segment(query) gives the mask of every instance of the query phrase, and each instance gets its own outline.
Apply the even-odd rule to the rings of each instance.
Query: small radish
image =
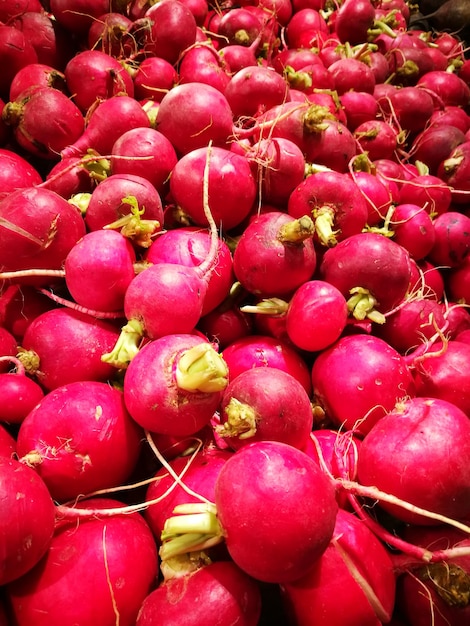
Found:
[[[450,211],[450,210],[438,216],[434,221],[435,241],[428,255],[429,260],[436,265],[450,267],[459,267],[464,261],[470,252],[470,217],[457,211]]]
[[[369,119],[356,126],[353,133],[358,142],[361,147],[372,161],[379,159],[393,159],[396,151],[398,149],[400,138],[397,132],[390,123],[380,119]]]
[[[64,74],[53,67],[42,63],[33,63],[18,71],[13,80],[10,87],[9,98],[10,102],[16,101],[22,92],[25,92],[33,87],[52,87],[66,93],[65,77]]]
[[[142,60],[137,69],[134,79],[134,97],[138,100],[142,100],[148,98],[156,102],[160,102],[165,94],[169,92],[178,82],[178,73],[172,64],[164,59],[154,56],[150,56]]]
[[[137,50],[137,45],[135,39],[129,34],[133,23],[131,19],[120,13],[111,11],[103,14],[91,25],[88,31],[88,48],[91,50],[98,50],[105,53],[114,58],[123,59],[129,58],[136,54]]]
[[[178,65],[178,73],[176,83],[181,84],[194,82],[198,82],[210,85],[225,94],[227,86],[231,79],[231,75],[226,63],[223,58],[215,48],[207,45],[205,42],[200,45],[195,45],[185,50]]]
[[[0,421],[10,424],[20,424],[34,407],[41,401],[44,396],[44,392],[41,386],[36,382],[27,376],[26,377],[24,368],[20,361],[15,357],[2,357],[0,359],[1,364],[8,363],[16,369],[16,371],[10,372],[0,373],[0,394],[2,397],[2,406],[0,409]]]
[[[428,174],[426,175],[420,175],[404,182],[400,188],[399,203],[404,204],[414,204],[424,208],[433,219],[443,213],[447,212],[450,208],[452,197],[451,189],[439,177]]]
[[[38,57],[35,49],[27,37],[21,30],[9,25],[2,23],[0,26],[0,53],[2,60],[3,69],[0,81],[0,94],[3,99],[8,99],[9,92],[12,81],[18,71],[29,64],[38,62]]]
[[[435,244],[436,238],[435,224],[426,209],[412,203],[400,203],[394,208],[390,218],[390,228],[393,234],[393,241],[401,246],[410,253],[410,257],[416,260],[421,260],[428,256]]]
[[[18,189],[37,185],[42,183],[42,177],[38,170],[23,157],[10,149],[4,148],[0,148],[0,178],[1,190],[0,199],[7,194]]]

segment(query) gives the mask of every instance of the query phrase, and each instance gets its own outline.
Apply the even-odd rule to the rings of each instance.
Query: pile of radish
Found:
[[[4,0],[0,10],[0,626],[420,626],[463,626],[470,623],[470,70],[465,38],[470,26],[469,3],[464,0],[222,0]]]

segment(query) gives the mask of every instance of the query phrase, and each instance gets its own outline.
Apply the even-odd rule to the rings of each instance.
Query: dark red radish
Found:
[[[0,357],[15,357],[18,349],[18,343],[16,338],[6,327],[5,329],[2,324],[0,327]],[[7,372],[14,367],[8,360],[2,361],[0,363],[0,375]]]
[[[376,98],[372,94],[359,90],[355,91],[353,90],[343,93],[340,97],[340,102],[346,114],[347,126],[349,130],[353,131],[361,124],[370,120],[374,120],[378,114],[378,106]]]
[[[72,144],[82,136],[85,126],[85,121],[80,110],[69,97],[59,90],[52,87],[33,87],[19,94],[15,100],[7,103],[2,112],[2,119],[13,128],[14,137],[19,145],[27,152],[43,159],[59,160],[61,152],[70,144]]]
[[[448,158],[455,148],[466,141],[465,134],[461,129],[451,125],[438,125],[430,124],[413,140],[410,151],[412,158],[421,161],[428,167],[431,174],[436,175],[440,165],[444,160]]]
[[[294,293],[288,304],[286,315],[286,329],[287,335],[294,345],[300,349],[311,352],[320,352],[337,341],[346,327],[348,316],[348,311],[346,299],[338,289],[329,283],[319,280],[311,280],[303,283]]]
[[[76,520],[59,520],[58,524],[48,550],[40,564],[15,582],[8,585],[7,596],[15,620],[18,626],[34,623],[38,626],[57,626],[65,624],[79,623],[88,626],[98,623],[104,626],[114,626],[117,619],[121,626],[134,626],[141,603],[154,587],[158,571],[156,547],[150,530],[140,514],[116,514],[110,517],[100,517],[99,513],[90,519]],[[98,511],[103,508],[121,508],[123,504],[115,500],[101,498],[78,503],[77,512],[89,513],[89,509]]]
[[[362,91],[371,94],[374,92],[376,82],[373,70],[364,62],[358,59],[351,57],[344,57],[334,62],[328,66],[328,70],[332,75],[334,79],[334,85],[335,89],[340,96],[349,91]]]
[[[25,286],[14,284],[9,286],[0,293],[0,326],[5,328],[15,339],[20,344],[25,332],[30,323],[40,314],[55,307],[51,299],[31,286]]]
[[[392,111],[402,130],[414,133],[420,132],[424,129],[432,114],[435,108],[434,101],[428,90],[415,86],[410,86],[397,89],[390,95],[389,101]]]
[[[378,159],[393,159],[400,143],[400,138],[398,133],[389,122],[379,119],[368,119],[357,126],[354,130],[354,135],[363,151],[365,151],[370,159],[374,161]]]
[[[300,382],[310,396],[312,388],[309,367],[301,354],[294,347],[279,339],[271,336],[253,334],[238,339],[226,346],[221,354],[228,368],[228,376],[230,382],[244,371],[259,367],[275,367],[289,373]]]
[[[377,329],[377,334],[401,354],[406,354],[422,346],[424,342],[434,337],[439,331],[443,332],[446,326],[443,305],[436,300],[426,297],[411,297],[400,305],[395,312],[387,316],[386,322]]]
[[[230,344],[243,337],[250,335],[253,330],[252,316],[241,311],[237,303],[230,303],[230,296],[217,307],[206,315],[202,316],[197,326],[197,330],[201,331],[210,341],[218,346],[220,350],[224,349]]]
[[[182,55],[178,65],[178,76],[177,80],[178,84],[197,82],[208,84],[225,94],[226,88],[231,79],[230,69],[228,67],[223,58],[215,48],[204,42],[199,45],[195,45],[187,49]]]
[[[0,572],[0,580],[2,585],[21,578],[37,564],[46,552],[53,536],[55,519],[55,507],[50,494],[44,482],[36,472],[13,458],[6,458],[0,455],[0,489],[2,504],[0,511],[1,523],[0,543],[1,547]]]
[[[150,127],[141,127],[126,131],[117,139],[112,148],[110,161],[113,174],[126,174],[138,176],[147,179],[154,187],[162,197],[167,189],[167,182],[172,171],[178,160],[175,149],[167,137],[160,132]]]
[[[9,194],[0,201],[0,262],[0,267],[7,271],[32,268],[60,269],[69,251],[85,233],[85,225],[82,217],[78,210],[55,192],[37,187],[25,187]],[[46,284],[50,279],[38,277],[20,279],[24,283],[29,280],[36,284]],[[15,258],[11,254],[11,249],[15,249]]]
[[[20,188],[31,187],[42,183],[42,177],[38,170],[28,161],[25,158],[9,148],[0,148],[0,198],[7,194]]]
[[[325,413],[327,418],[337,427],[342,427],[364,435],[403,399],[415,395],[413,378],[404,358],[385,341],[377,337],[364,334],[357,334],[342,337],[332,346],[321,352],[315,360],[311,372],[315,402]]]
[[[154,264],[159,263],[173,263],[191,267],[198,267],[206,258],[210,251],[211,237],[209,231],[194,227],[182,227],[176,229],[165,231],[156,238],[143,256],[146,261]],[[233,282],[233,264],[231,252],[226,242],[219,237],[215,263],[208,279],[207,289],[202,308],[202,315],[205,315],[223,302],[228,295]]]
[[[30,64],[17,72],[10,86],[9,97],[10,102],[15,101],[20,94],[34,87],[52,87],[61,91],[66,92],[65,75],[61,72],[55,69],[53,66],[38,62]]]
[[[65,147],[61,152],[61,157],[67,157],[81,155],[91,149],[102,155],[109,155],[115,143],[125,132],[137,128],[145,128],[150,126],[150,121],[145,111],[140,104],[132,97],[124,95],[117,95],[108,98],[99,103],[88,112],[85,130],[76,141]]]
[[[467,139],[465,142],[461,143],[453,149],[445,159],[439,164],[436,175],[452,188],[452,202],[458,205],[465,205],[468,201],[468,194],[470,190],[469,180],[470,162],[470,143]]]
[[[165,580],[145,598],[139,611],[136,626],[152,626],[156,620],[163,626],[173,624],[183,616],[187,626],[196,626],[202,623],[211,626],[220,623],[239,623],[245,626],[257,626],[261,612],[261,595],[258,583],[246,574],[231,560],[211,562],[207,565],[189,569],[185,574],[184,570],[177,576]]]
[[[85,35],[88,31],[94,20],[98,18],[109,10],[110,5],[109,0],[49,0],[48,3],[50,11],[56,21],[68,31],[72,34],[79,36]]]
[[[232,9],[223,13],[218,24],[217,31],[217,35],[221,37],[224,45],[242,45],[248,47],[258,39],[262,30],[262,24],[254,12],[248,10],[244,7],[233,7]]]
[[[118,486],[129,479],[139,457],[143,432],[126,411],[122,392],[106,383],[84,380],[58,387],[46,394],[21,423],[17,439],[17,453],[21,462],[34,469],[42,477],[54,499],[63,502],[94,491]]]
[[[394,207],[393,212],[390,218],[390,228],[393,234],[393,240],[409,252],[411,258],[417,260],[421,260],[428,256],[435,244],[436,238],[436,233],[433,222],[428,211],[424,208],[412,203],[400,203]]]
[[[68,62],[64,69],[67,87],[72,96],[75,103],[84,113],[97,102],[118,95],[126,95],[130,97],[134,97],[134,88],[131,76],[125,67],[116,59],[99,50],[83,50],[74,55]],[[83,75],[88,76],[88,80],[83,80]]]
[[[399,196],[399,202],[403,204],[411,203],[424,208],[429,215],[434,218],[448,211],[451,205],[452,198],[451,189],[439,177],[429,174],[424,174],[415,177],[403,183],[400,189]]]
[[[28,326],[22,339],[19,357],[29,374],[36,377],[37,381],[49,391],[63,385],[84,380],[92,380],[104,382],[113,378],[115,371],[112,366],[101,361],[101,356],[111,350],[119,337],[119,327],[107,321],[98,319],[74,309],[66,308],[53,308],[36,317]]]
[[[292,622],[299,626],[379,626],[384,623],[389,623],[394,609],[396,590],[396,581],[391,557],[386,548],[368,528],[352,513],[339,509],[332,538],[326,550],[308,574],[298,580],[282,585],[282,597],[286,613]],[[362,558],[366,550],[368,559]]]
[[[43,3],[38,0],[17,0],[14,2],[7,1],[2,3],[2,7],[0,9],[0,19],[2,22],[6,22],[15,17],[19,14],[27,12],[43,12]]]
[[[11,459],[16,458],[16,440],[5,425],[0,424],[0,457],[2,458]],[[9,626],[6,623],[5,626]]]
[[[18,29],[13,26],[1,23],[0,26],[0,57],[2,64],[2,72],[0,80],[0,94],[3,99],[8,99],[11,83],[17,72],[24,67],[32,63],[38,63],[38,58],[37,53],[29,39]]]
[[[459,266],[448,271],[445,276],[445,282],[446,294],[448,295],[449,299],[455,302],[460,302],[464,304],[470,304],[470,282],[469,278],[470,264],[470,257],[467,256],[463,262]]]
[[[358,479],[362,485],[373,485],[381,490],[429,512],[446,516],[458,520],[466,519],[469,513],[470,470],[467,461],[470,444],[470,422],[467,415],[451,402],[430,397],[416,397],[404,400],[379,421],[365,437],[359,449],[358,466]],[[379,506],[398,519],[412,524],[435,525],[441,521],[387,502],[381,502]]]
[[[460,78],[457,73],[448,72],[444,70],[436,70],[424,73],[418,81],[417,86],[427,90],[436,96],[444,106],[459,106],[465,109],[470,104],[470,86],[465,83],[465,81]]]
[[[289,68],[295,70],[301,70],[305,67],[312,64],[323,65],[321,58],[316,52],[307,48],[294,48],[286,47],[279,51],[278,51],[271,61],[272,68],[281,75],[284,75]]]
[[[312,221],[307,215],[297,219],[280,211],[269,211],[253,219],[245,229],[239,239],[233,255],[233,267],[236,278],[247,291],[257,296],[266,298],[276,296],[281,297],[291,293],[305,281],[311,278],[316,268],[316,253],[312,238],[315,229]]]
[[[130,33],[133,23],[131,19],[121,13],[109,11],[98,17],[91,25],[88,31],[87,41],[89,49],[94,50],[98,50],[118,59],[126,59],[134,57],[138,51],[137,43]]]
[[[448,325],[448,339],[456,339],[457,335],[466,330],[470,329],[470,314],[464,303],[451,301],[447,301],[445,304],[445,318]]]
[[[313,426],[313,412],[309,396],[299,381],[290,374],[279,369],[268,366],[264,368],[253,368],[242,373],[230,382],[224,390],[220,406],[220,424],[216,426],[216,432],[234,451],[257,441],[280,441],[300,449],[304,448]]]
[[[160,539],[166,520],[173,515],[173,511],[176,506],[190,503],[213,502],[215,495],[215,483],[220,470],[233,453],[227,449],[221,449],[210,444],[202,447],[199,451],[189,455],[180,455],[169,461],[168,467],[163,466],[154,474],[154,480],[149,485],[146,492],[145,499],[147,506],[144,516],[155,537],[157,543],[160,543]],[[180,477],[179,481],[175,481],[175,476]],[[154,438],[158,443],[158,434]]]
[[[2,365],[6,364],[16,369],[5,373],[0,373],[0,393],[2,397],[2,405],[0,409],[0,421],[10,424],[20,424],[34,407],[44,396],[43,388],[36,382],[25,374],[25,369],[19,360],[14,357],[2,357],[0,359]]]
[[[441,126],[453,126],[465,133],[470,129],[470,117],[463,108],[454,105],[450,105],[435,110],[429,121],[433,128]]]
[[[169,334],[144,345],[132,359],[126,371],[124,382],[124,397],[126,406],[133,419],[142,427],[153,432],[178,436],[192,435],[209,423],[219,404],[222,392],[227,385],[227,366],[221,357],[207,340],[196,335],[184,334]]]
[[[337,11],[334,23],[334,29],[335,33],[342,43],[348,42],[353,45],[364,43],[368,40],[368,30],[373,26],[375,18],[375,10],[370,0],[346,0]]]
[[[156,129],[168,138],[179,155],[185,154],[193,150],[207,146],[211,140],[215,146],[221,147],[227,145],[231,136],[233,127],[233,115],[227,100],[221,92],[212,86],[194,82],[176,86],[163,97],[157,112]]]
[[[360,233],[367,223],[368,210],[367,205],[356,185],[346,173],[334,171],[320,171],[309,176],[292,191],[287,204],[287,211],[293,218],[300,218],[305,215],[310,215],[315,225],[315,240],[323,246],[330,247],[354,234]]]
[[[380,323],[383,314],[395,307],[404,297],[408,289],[411,277],[411,266],[409,253],[398,244],[383,235],[371,232],[364,232],[350,236],[326,251],[322,259],[319,270],[321,278],[338,288],[348,300],[348,307],[351,314],[358,319],[373,318]]]
[[[470,251],[470,218],[464,214],[457,211],[450,211],[450,210],[438,216],[434,221],[435,242],[428,256],[429,260],[436,265],[450,267],[459,267],[464,261]]]
[[[146,57],[139,65],[134,77],[134,97],[139,100],[147,98],[157,102],[160,102],[165,94],[177,84],[178,80],[178,73],[173,65],[168,61],[159,57]]]

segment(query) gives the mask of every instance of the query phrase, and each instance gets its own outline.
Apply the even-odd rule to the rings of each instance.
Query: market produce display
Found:
[[[0,626],[467,626],[470,622],[470,128],[470,2],[461,0],[3,0],[0,9]]]

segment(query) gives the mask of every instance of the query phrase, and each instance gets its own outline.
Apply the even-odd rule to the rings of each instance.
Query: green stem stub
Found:
[[[256,435],[257,429],[257,424],[259,417],[253,407],[248,404],[241,402],[237,398],[232,397],[224,410],[227,417],[226,421],[215,427],[217,434],[222,437],[235,437],[241,440],[252,438]]]
[[[224,390],[228,383],[228,368],[221,355],[217,353],[210,343],[203,342],[185,351],[178,360],[175,373],[177,385],[180,389],[192,392],[214,393]]]
[[[384,315],[375,309],[377,301],[367,289],[361,287],[357,287],[350,290],[351,297],[348,299],[347,304],[349,313],[352,314],[355,319],[360,320],[369,319],[374,322],[381,324],[385,323],[386,319]]]
[[[247,313],[256,314],[275,316],[282,316],[286,314],[289,306],[289,303],[281,299],[273,297],[271,298],[264,299],[256,304],[252,305],[245,305],[240,307],[240,311]]]
[[[335,216],[335,212],[333,208],[326,206],[316,208],[311,212],[315,220],[315,231],[319,241],[324,247],[334,247],[338,242],[336,235],[341,231],[339,230],[334,230]]]
[[[314,221],[307,215],[306,215],[286,223],[280,227],[277,238],[282,243],[299,244],[312,237],[315,231]]]
[[[114,230],[119,229],[122,235],[130,239],[142,247],[146,248],[150,246],[152,242],[152,235],[160,229],[162,224],[157,220],[147,220],[142,218],[145,211],[145,207],[139,208],[138,202],[136,196],[129,196],[122,198],[121,203],[130,206],[130,212],[117,220],[104,226],[105,229]]]
[[[110,353],[103,354],[101,358],[102,361],[110,364],[119,369],[126,368],[132,359],[135,357],[139,350],[139,346],[144,333],[142,322],[135,320],[129,320],[127,324],[122,327],[120,335],[113,349]]]

